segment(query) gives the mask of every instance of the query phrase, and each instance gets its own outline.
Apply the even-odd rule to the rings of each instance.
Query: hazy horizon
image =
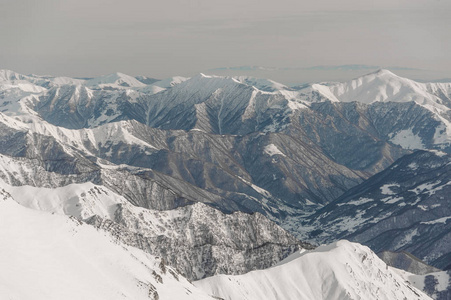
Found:
[[[150,2],[142,0],[127,1],[43,0],[38,3],[29,0],[19,1],[6,0],[0,3],[0,23],[3,29],[0,33],[0,68],[9,69],[26,74],[48,74],[56,76],[93,77],[116,72],[160,78],[164,78],[176,75],[187,76],[214,69],[242,66],[260,66],[271,67],[279,71],[255,73],[257,77],[268,77],[283,82],[295,82],[314,81],[319,76],[324,76],[319,80],[336,80],[347,79],[357,76],[360,71],[352,70],[334,74],[335,70],[317,70],[306,75],[305,68],[316,66],[365,65],[385,67],[398,66],[417,71],[395,70],[399,75],[423,80],[445,78],[451,78],[451,32],[451,2],[432,0],[404,0],[392,1],[384,0],[369,4],[355,0],[334,1],[328,0],[320,2],[284,0],[278,2],[263,0],[259,1],[175,0]]]

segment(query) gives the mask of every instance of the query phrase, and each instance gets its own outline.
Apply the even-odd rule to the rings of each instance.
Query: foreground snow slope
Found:
[[[112,233],[115,238],[123,243],[164,259],[168,265],[175,266],[180,273],[190,280],[200,279],[216,274],[243,274],[252,270],[268,268],[302,247],[308,247],[308,245],[302,244],[280,227],[260,214],[249,214],[238,212],[227,214],[201,203],[166,211],[152,210],[133,206],[123,197],[103,185],[96,185],[90,182],[69,184],[61,187],[53,188],[36,187],[27,185],[13,186],[0,179],[0,189],[11,196],[18,203],[28,208],[59,214],[71,216]],[[3,167],[14,170],[10,164]],[[0,171],[2,166],[0,159]]]
[[[112,236],[69,217],[32,210],[21,206],[12,200],[9,194],[2,191],[0,197],[0,270],[0,299],[46,299],[96,299],[134,299],[211,299],[208,295],[197,289],[170,267],[161,267],[159,260],[135,248],[122,245],[114,240]]]
[[[251,272],[243,275],[235,276],[219,275],[196,282],[196,286],[203,289],[212,295],[226,299],[310,299],[314,300],[325,299],[329,300],[338,299],[385,299],[389,300],[400,299],[431,299],[407,282],[404,278],[383,262],[367,247],[343,240],[327,246],[321,246],[315,250],[293,255],[277,266],[269,269]]]

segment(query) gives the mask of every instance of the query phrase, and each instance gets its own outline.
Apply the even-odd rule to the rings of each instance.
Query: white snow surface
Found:
[[[264,152],[270,156],[278,155],[285,156],[283,157],[287,156],[282,152],[279,150],[277,146],[273,144],[270,144],[266,146],[265,145]]]
[[[451,181],[444,183],[443,184],[440,180],[436,180],[438,181],[425,183],[419,185],[414,189],[408,191],[414,192],[417,195],[421,193],[432,195],[436,192],[443,189],[446,186],[451,185]]]
[[[384,185],[379,189],[381,189],[381,193],[385,195],[393,195],[396,193],[391,190],[392,187],[399,187],[399,184],[395,184],[396,183],[392,184],[388,184]]]
[[[442,107],[441,102],[436,96],[430,93],[427,84],[419,83],[409,79],[397,76],[388,70],[382,69],[376,72],[368,74],[350,81],[329,86],[330,91],[341,101],[344,102],[358,101],[364,103],[372,103],[377,101],[384,102],[406,102],[413,101],[423,105],[430,105],[434,107]]]
[[[422,224],[431,225],[438,224],[446,224],[449,219],[450,221],[451,217],[451,216],[447,217],[444,217],[430,221],[424,222],[419,223]]]
[[[412,299],[430,299],[427,295],[406,282],[404,278],[383,262],[368,248],[359,244],[349,242],[343,240],[327,246],[321,246],[314,250],[293,254],[295,258],[286,259],[284,263],[269,269],[254,271],[243,275],[233,276],[220,275],[204,279],[193,283],[198,287],[203,289],[214,296],[226,299],[244,299],[248,300],[273,299],[309,299],[316,300],[325,299],[329,300],[340,299],[364,299],[368,300],[375,299],[381,300]]]
[[[66,186],[55,188],[50,188],[27,186],[11,186],[5,183],[0,178],[0,187],[11,195],[19,204],[32,209],[76,217],[78,219],[86,219],[92,216],[97,215],[105,219],[114,219],[114,214],[118,204],[128,204],[128,201],[123,197],[102,186],[95,185],[91,182],[76,184],[71,184]]]
[[[401,130],[396,133],[395,134],[390,136],[390,141],[394,144],[398,145],[406,149],[425,149],[425,147],[421,138],[421,137],[413,133],[412,129],[408,129],[406,130]]]
[[[154,290],[158,293],[159,299],[213,299],[195,287],[179,274],[177,280],[168,270],[175,271],[167,265],[165,273],[159,266],[160,260],[135,248],[120,244],[109,234],[82,223],[74,218],[32,210],[24,207],[14,201],[3,191],[0,200],[0,242],[2,246],[0,250],[0,298],[20,300],[60,300],[83,299],[90,300],[107,299],[111,300],[134,299],[153,299]],[[162,283],[157,279],[161,275]]]

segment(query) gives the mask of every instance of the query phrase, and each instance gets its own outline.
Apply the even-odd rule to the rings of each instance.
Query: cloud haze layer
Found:
[[[159,78],[177,74],[188,75],[213,68],[246,65],[256,65],[280,67],[305,67],[319,65],[363,64],[387,66],[401,66],[438,71],[445,77],[451,77],[451,30],[451,1],[418,0],[392,1],[383,0],[371,2],[354,0],[332,1],[269,1],[265,0],[255,1],[180,0],[152,1],[134,0],[128,1],[106,0],[61,0],[19,1],[3,0],[0,4],[0,40],[0,68],[8,68],[24,73],[31,73],[76,76],[93,76],[119,71],[134,75],[142,74]]]

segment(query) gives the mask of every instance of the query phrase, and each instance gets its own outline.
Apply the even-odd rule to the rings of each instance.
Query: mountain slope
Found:
[[[449,268],[451,229],[451,207],[448,195],[451,191],[451,159],[450,155],[438,152],[417,151],[398,160],[390,167],[350,190],[330,204],[319,210],[309,218],[308,228],[310,237],[319,243],[330,242],[337,239],[344,238],[370,246],[374,251],[379,252],[385,250],[399,251],[403,250],[411,253],[433,266],[440,268]]]

